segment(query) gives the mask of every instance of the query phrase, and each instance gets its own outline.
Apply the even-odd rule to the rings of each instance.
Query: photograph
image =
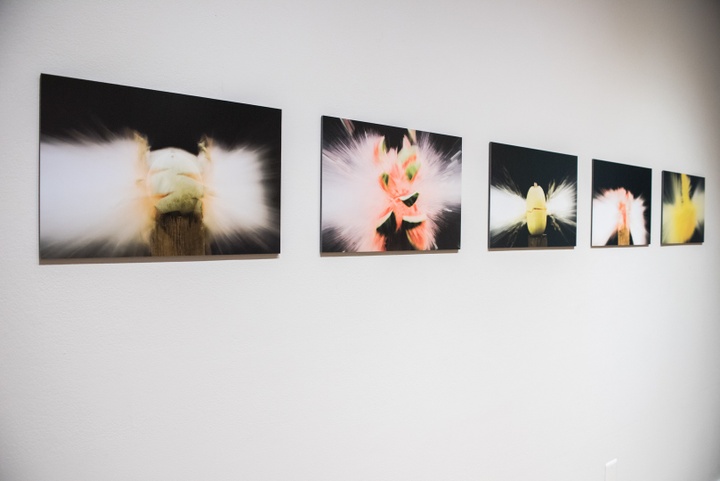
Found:
[[[592,219],[591,228],[591,247],[610,246],[645,246],[650,244],[652,169],[593,159],[593,179]]]
[[[333,117],[322,116],[321,253],[458,250],[460,246],[461,218],[461,181],[462,139],[459,137]]]
[[[576,243],[577,181],[577,156],[491,142],[490,146],[489,179],[489,249],[497,249],[574,247]]]
[[[278,254],[280,249],[281,110],[233,102],[43,74],[40,79],[40,176],[39,251],[41,259],[99,259],[108,258]]]
[[[662,171],[662,227],[661,231],[662,245],[697,244],[704,242],[704,216],[705,194],[705,178],[686,174]]]

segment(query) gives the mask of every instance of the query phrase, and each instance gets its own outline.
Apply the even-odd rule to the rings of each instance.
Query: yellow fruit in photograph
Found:
[[[672,211],[672,219],[671,224],[672,228],[670,236],[671,242],[683,243],[687,242],[691,239],[697,224],[697,209],[690,197],[690,180],[688,175],[682,173],[681,178],[681,192],[680,201],[676,203]]]
[[[544,190],[535,183],[528,191],[526,198],[526,218],[529,231],[531,235],[535,235],[544,234],[547,222],[547,212],[546,199]]]

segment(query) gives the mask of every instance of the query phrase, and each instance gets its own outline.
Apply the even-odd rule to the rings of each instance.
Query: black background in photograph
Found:
[[[547,197],[549,184],[554,181],[556,186],[567,180],[575,186],[577,196],[577,157],[572,155],[551,152],[491,142],[490,147],[490,186],[509,185],[514,185],[524,198],[531,186],[535,183],[542,187]],[[548,247],[571,247],[576,245],[576,226],[562,226],[562,233],[553,228],[549,219],[545,233],[548,240]],[[528,239],[529,233],[525,225],[518,233],[513,245],[508,245],[506,236],[489,236],[489,248],[495,248],[528,247]]]
[[[40,127],[41,141],[94,141],[111,140],[134,130],[147,137],[152,150],[175,147],[197,155],[199,141],[206,135],[225,148],[248,146],[261,149],[266,161],[264,186],[268,195],[268,203],[278,215],[276,225],[279,233],[281,146],[281,110],[239,103],[71,78],[42,74],[40,81]],[[262,242],[247,238],[241,252],[231,243],[215,242],[212,247],[213,254],[280,253],[280,234],[264,235]]]
[[[597,159],[593,159],[593,199],[605,190],[623,188],[632,193],[635,198],[641,197],[644,199],[646,208],[644,214],[645,222],[648,230],[647,239],[647,244],[650,244],[651,206],[652,169],[611,162]],[[618,242],[617,233],[611,237],[606,245],[617,245]]]
[[[662,171],[662,204],[673,198],[673,182],[680,182],[680,173],[666,171]],[[705,178],[696,176],[689,175],[691,187],[690,190],[690,198],[694,195],[695,191],[699,189],[703,192],[705,191]],[[692,237],[686,243],[704,243],[704,221],[695,230]]]
[[[360,139],[370,135],[384,135],[387,149],[402,149],[404,137],[408,135],[408,129],[397,127],[322,115],[321,123],[322,129],[322,149],[326,150],[337,144],[346,143],[348,139]],[[460,248],[461,236],[461,205],[457,205],[452,212],[445,212],[442,217],[436,220],[438,227],[435,237],[435,241],[438,250],[456,250]],[[425,136],[431,140],[431,144],[441,156],[449,164],[453,156],[462,150],[462,138],[448,135],[416,131],[418,141]],[[344,252],[344,245],[337,240],[337,236],[332,235],[332,229],[324,229],[321,233],[321,252],[332,253]],[[388,251],[409,250],[415,250],[401,232],[395,239],[389,239]],[[342,122],[348,122],[352,124],[352,135]],[[329,200],[321,198],[321,203]]]
[[[387,148],[400,150],[403,145],[403,138],[408,135],[409,129],[366,122],[323,116],[322,121],[322,145],[324,150],[350,137],[357,139],[363,138],[367,135],[384,135]],[[462,149],[462,138],[454,136],[417,131],[417,139],[427,135],[431,140],[432,146],[450,163],[451,156]],[[343,124],[343,120],[352,123],[354,129],[351,137]]]

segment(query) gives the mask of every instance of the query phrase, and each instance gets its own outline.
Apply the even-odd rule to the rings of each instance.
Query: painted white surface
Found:
[[[710,481],[720,474],[720,215],[717,188],[720,183],[720,13],[716,1],[400,1],[187,1],[125,2],[4,0],[0,7],[0,132],[4,154],[0,163],[0,474],[2,481],[175,480],[601,480],[607,459],[623,458],[623,480]],[[183,262],[38,265],[38,85],[41,72],[283,108],[282,253],[277,259]],[[320,115],[332,115],[463,136],[463,249],[451,254],[338,257],[319,257]],[[488,144],[490,140],[579,155],[578,248],[551,252],[487,252]],[[653,167],[652,246],[632,249],[590,249],[591,158]],[[660,171],[666,169],[707,177],[705,245],[660,248]]]

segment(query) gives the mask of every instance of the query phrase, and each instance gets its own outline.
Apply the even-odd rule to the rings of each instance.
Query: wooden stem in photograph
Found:
[[[205,233],[201,217],[194,215],[183,215],[176,213],[168,213],[157,216],[155,227],[151,234],[150,241],[151,255],[156,256],[172,256],[205,255]]]
[[[547,247],[547,234],[540,234],[538,235],[528,235],[528,247]]]
[[[623,227],[623,228],[618,229],[618,245],[621,246],[629,246],[630,244],[630,232],[628,228],[627,227]]]

